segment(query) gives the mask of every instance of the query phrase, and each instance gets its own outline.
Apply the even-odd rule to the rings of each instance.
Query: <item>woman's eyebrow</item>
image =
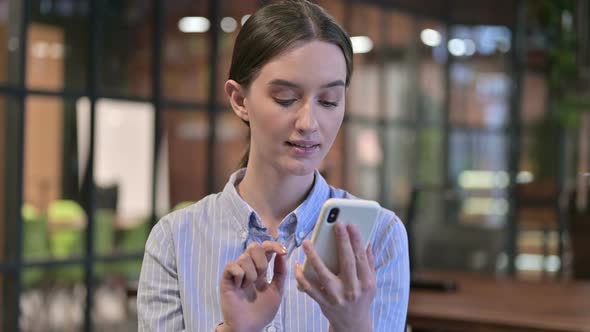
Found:
[[[276,85],[299,89],[301,87],[297,84],[286,80],[280,79],[275,79],[271,81],[270,80],[269,85]],[[337,80],[323,85],[319,88],[325,89],[323,88],[328,88],[338,86],[345,86],[345,82],[341,80]]]

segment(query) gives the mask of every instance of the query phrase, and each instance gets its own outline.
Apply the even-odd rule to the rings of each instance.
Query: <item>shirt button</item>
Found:
[[[301,232],[298,233],[298,237],[301,239],[304,239],[305,235],[305,233],[301,231]]]
[[[274,326],[270,326],[266,329],[267,331],[268,332],[276,332],[277,330]]]

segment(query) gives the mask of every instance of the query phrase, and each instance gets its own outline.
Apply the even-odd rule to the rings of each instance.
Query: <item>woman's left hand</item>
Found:
[[[301,290],[305,292],[319,304],[323,313],[330,322],[331,330],[336,332],[345,331],[372,331],[372,324],[370,312],[370,308],[376,292],[376,275],[374,265],[374,258],[370,244],[366,250],[362,244],[360,233],[357,226],[339,224],[334,227],[338,249],[339,271],[337,275],[329,270],[318,255],[311,241],[305,239],[303,246],[308,259],[316,273],[318,280],[309,280],[304,276],[301,265],[296,266],[296,279]]]

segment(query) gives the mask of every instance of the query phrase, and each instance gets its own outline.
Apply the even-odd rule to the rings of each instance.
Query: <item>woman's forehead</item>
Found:
[[[311,85],[321,87],[328,85],[339,85],[333,82],[346,82],[346,64],[344,56],[340,48],[336,45],[331,43],[320,41],[310,41],[312,42],[299,43],[272,59],[262,67],[258,77],[259,81],[264,84],[272,84],[272,82],[282,81],[291,82],[297,85]]]

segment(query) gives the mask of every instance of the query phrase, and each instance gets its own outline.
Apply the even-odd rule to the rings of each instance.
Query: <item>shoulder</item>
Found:
[[[147,243],[154,241],[162,241],[171,242],[180,235],[189,233],[193,228],[198,227],[210,219],[208,216],[212,215],[215,209],[219,209],[219,201],[220,193],[209,195],[194,203],[183,208],[170,212],[160,219],[152,229]]]

